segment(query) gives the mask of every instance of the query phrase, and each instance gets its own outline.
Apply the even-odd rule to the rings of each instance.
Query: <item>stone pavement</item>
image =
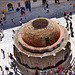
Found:
[[[19,26],[17,27],[16,27],[4,30],[3,32],[4,34],[4,38],[3,38],[1,42],[0,40],[0,49],[2,48],[5,52],[5,59],[3,59],[3,56],[0,50],[0,65],[3,67],[4,73],[4,75],[8,74],[7,73],[5,70],[5,66],[8,66],[10,68],[9,62],[10,64],[10,59],[8,58],[8,54],[11,53],[13,54],[13,45],[14,43],[12,38],[13,34],[12,29],[16,30],[15,31],[19,28],[21,27]],[[52,20],[60,24],[60,25],[64,25],[62,26],[66,27],[66,22],[64,18],[65,17],[60,17],[62,18],[52,18]],[[75,43],[75,36],[74,38],[70,38],[70,41],[72,45],[71,47],[72,51],[72,60],[75,56],[75,50],[74,52],[75,46],[74,47]],[[75,19],[75,15],[71,16],[73,17],[72,21],[74,30],[74,36],[75,34],[75,25],[74,27],[75,23],[74,21]],[[11,69],[8,69],[13,72],[15,72]],[[0,70],[0,75],[2,74]],[[15,74],[14,73],[14,75],[15,75]]]
[[[70,41],[72,46],[71,45],[72,55],[72,59],[74,59],[75,55],[75,37],[71,38],[73,37],[70,37]],[[62,26],[66,27],[66,19],[65,21],[64,17],[60,17],[62,18],[59,18],[55,19],[57,18],[53,19],[53,20],[61,25],[64,25]],[[74,37],[75,35],[75,13],[72,17],[71,22],[72,20],[72,25],[74,33]]]
[[[55,18],[63,17],[63,14],[65,10],[67,13],[71,11],[74,13],[75,13],[75,8],[74,10],[71,6],[70,8],[70,3],[73,3],[71,4],[75,3],[75,1],[68,1],[60,3],[60,7],[58,7],[58,4],[50,4],[49,7],[49,13],[44,12],[44,6],[36,7],[37,8],[32,8],[31,12],[30,13],[27,9],[26,12],[27,21],[28,21],[39,16],[45,17],[48,18],[53,18],[57,17]],[[20,26],[19,19],[20,21],[20,12],[13,12],[15,13],[10,13],[6,14],[6,21],[8,22],[4,23],[3,27],[4,31],[6,29],[12,28],[18,26]],[[11,15],[14,19],[16,24],[14,25],[11,21]],[[23,16],[23,21],[21,22],[25,23],[25,17],[23,14],[22,18]]]

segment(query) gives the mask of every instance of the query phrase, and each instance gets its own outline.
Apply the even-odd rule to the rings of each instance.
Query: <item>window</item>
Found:
[[[13,11],[14,9],[13,10],[13,6],[10,2],[7,6],[8,7],[8,11]]]
[[[37,0],[33,0],[33,2],[37,2]]]

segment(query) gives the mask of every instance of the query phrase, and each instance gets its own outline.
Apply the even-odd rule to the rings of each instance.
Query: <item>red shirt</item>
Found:
[[[63,13],[66,14],[66,12]]]
[[[25,12],[24,10],[24,14],[25,16]]]

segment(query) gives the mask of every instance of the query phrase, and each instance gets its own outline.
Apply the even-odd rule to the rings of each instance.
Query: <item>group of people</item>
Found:
[[[21,26],[22,24],[22,22],[23,18],[21,14],[19,22],[20,24]],[[13,22],[15,25],[15,21],[13,17],[11,17],[12,24]],[[25,19],[26,22],[26,15],[24,13]]]
[[[3,28],[3,24],[6,23],[6,17],[4,12],[2,12],[2,17],[0,17],[0,28]]]
[[[72,16],[72,12],[71,12],[67,14],[66,13],[65,11],[64,13],[64,17],[66,21],[66,25],[67,23],[66,27],[68,31],[69,36],[69,38],[71,34],[71,37],[74,37],[74,34],[72,24],[72,20],[71,22]]]
[[[9,62],[10,67],[8,65],[7,66],[4,66],[5,68],[3,69],[3,67],[2,66],[0,66],[0,70],[2,71],[2,74],[1,75],[5,75],[6,73],[7,75],[14,75],[15,72],[15,75],[20,75],[18,73],[17,67],[15,62],[15,60],[12,53],[8,54],[8,57],[10,57],[8,59],[10,58],[11,61]],[[1,51],[3,55],[3,60],[5,58],[5,51],[2,48]],[[26,72],[28,72],[28,69],[26,67],[25,70]],[[10,69],[13,69],[13,71],[11,71]],[[13,72],[14,71],[14,72]]]
[[[49,69],[51,70],[42,71],[44,70],[39,71],[37,67],[35,70],[35,75],[75,75],[75,65],[73,66],[70,65],[70,67],[69,65],[67,69],[66,70],[64,66],[58,66],[57,68]]]
[[[5,66],[5,69],[7,73],[7,75],[13,75],[13,72],[9,70],[9,67],[7,66]],[[4,71],[2,67],[3,66],[0,66],[2,73],[2,75],[5,75]]]
[[[22,17],[24,14],[25,18],[25,22],[26,20],[26,13],[24,9],[21,9],[20,14],[21,12],[20,18],[20,22],[19,20],[20,24],[21,26],[22,24]]]
[[[7,73],[7,75],[13,75],[13,72],[10,71],[8,66],[5,66],[5,69]],[[5,52],[2,48],[1,51],[3,55],[3,59],[5,59]],[[3,66],[0,66],[1,72],[2,70],[2,75],[6,75],[5,74],[4,72],[5,72],[2,67]],[[7,57],[10,57],[10,59],[13,59],[13,55],[10,53],[11,54]]]
[[[2,12],[2,14],[0,18],[0,29],[3,29],[3,24],[6,23],[6,17],[4,12]],[[26,19],[26,14],[24,10],[22,10],[20,14],[21,14],[20,19],[24,14],[25,17],[25,21]],[[15,24],[15,20],[11,14],[11,18],[10,16],[11,20],[11,22]],[[21,26],[22,23],[22,20],[19,21]]]

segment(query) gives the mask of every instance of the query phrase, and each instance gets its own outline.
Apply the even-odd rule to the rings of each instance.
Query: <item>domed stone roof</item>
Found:
[[[37,18],[35,19],[34,19],[28,22],[29,23],[24,23],[26,24],[22,26],[19,31],[19,34],[21,34],[21,36],[24,42],[31,46],[36,47],[44,47],[49,46],[53,44],[59,39],[60,35],[60,26],[56,23],[49,19],[45,18]]]

